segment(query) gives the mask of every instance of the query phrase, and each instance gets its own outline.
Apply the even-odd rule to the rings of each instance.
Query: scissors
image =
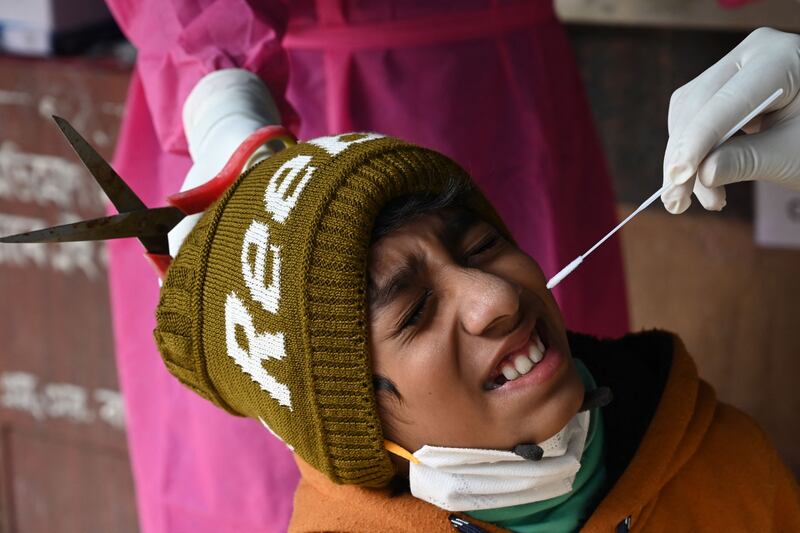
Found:
[[[0,238],[0,243],[25,243],[86,241],[137,237],[145,248],[145,256],[155,268],[160,278],[164,278],[172,260],[169,251],[167,234],[186,216],[204,211],[235,181],[252,155],[261,146],[267,143],[273,152],[295,144],[297,139],[283,126],[266,126],[255,131],[240,145],[219,173],[211,180],[195,188],[177,193],[167,197],[168,206],[148,208],[106,161],[97,152],[64,118],[53,116],[55,122],[80,159],[117,209],[119,214],[32,231]]]

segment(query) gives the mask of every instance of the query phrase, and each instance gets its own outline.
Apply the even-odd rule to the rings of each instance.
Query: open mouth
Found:
[[[534,370],[539,363],[544,359],[549,347],[548,331],[543,320],[537,320],[530,337],[524,346],[514,350],[499,361],[484,384],[484,390],[494,390],[502,387],[508,383],[518,379]]]

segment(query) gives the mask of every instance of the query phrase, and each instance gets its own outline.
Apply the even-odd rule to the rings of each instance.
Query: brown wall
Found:
[[[134,532],[138,530],[132,478],[127,450],[122,399],[117,382],[114,359],[104,245],[100,243],[67,243],[59,244],[0,245],[0,531],[7,533],[50,532]],[[130,72],[83,62],[22,60],[0,57],[0,236],[103,215],[106,203],[101,190],[84,168],[49,117],[53,113],[68,119],[106,158],[111,155],[122,112]]]
[[[763,249],[753,245],[753,226],[746,221],[701,214],[675,216],[655,210],[643,214],[623,230],[623,245],[633,329],[662,328],[678,333],[697,362],[700,375],[714,385],[720,398],[742,409],[754,417],[768,433],[794,471],[800,474],[800,395],[798,391],[800,372],[800,322],[797,315],[800,298],[800,251]],[[620,216],[629,214],[635,206],[622,205]]]

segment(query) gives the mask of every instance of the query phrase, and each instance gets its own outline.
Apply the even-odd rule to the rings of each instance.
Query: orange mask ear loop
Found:
[[[399,445],[389,440],[385,440],[384,443],[385,449],[389,452],[410,462],[416,464],[420,464],[420,461],[410,452]]]

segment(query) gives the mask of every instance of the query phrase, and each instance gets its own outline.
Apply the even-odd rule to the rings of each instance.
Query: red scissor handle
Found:
[[[167,270],[171,264],[173,258],[168,254],[154,254],[145,252],[145,257],[153,267],[162,282],[166,277]]]
[[[281,126],[267,126],[257,130],[248,136],[232,155],[221,171],[212,180],[192,189],[174,194],[167,197],[168,203],[188,215],[202,212],[212,203],[224,193],[240,174],[244,166],[256,150],[261,146],[273,140],[281,140],[285,147],[296,144],[296,139],[287,129]],[[167,254],[155,254],[145,253],[146,258],[153,266],[161,280],[165,279],[167,271],[172,261],[172,257]]]
[[[296,143],[296,139],[285,127],[272,125],[260,128],[248,136],[236,150],[220,172],[211,180],[200,186],[168,196],[167,200],[169,204],[179,209],[188,215],[202,212],[212,203],[222,195],[241,173],[245,164],[259,147],[273,140],[280,140],[287,147]]]

